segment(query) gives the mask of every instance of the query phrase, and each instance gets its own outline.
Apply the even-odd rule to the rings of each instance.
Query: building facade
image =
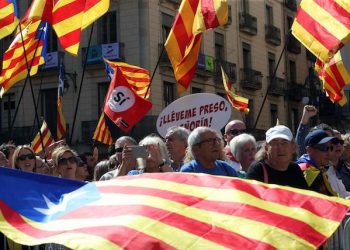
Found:
[[[173,71],[163,46],[171,27],[181,1],[177,0],[112,0],[108,13],[83,32],[78,58],[63,52],[52,31],[49,39],[48,56],[50,63],[31,79],[39,116],[45,119],[54,135],[56,130],[56,108],[59,61],[63,60],[66,72],[65,88],[63,102],[63,112],[69,129],[68,137],[70,137],[81,82],[82,89],[75,123],[72,143],[76,145],[91,145],[93,133],[102,109],[109,83],[102,60],[103,56],[115,61],[122,61],[148,69],[151,74],[156,70],[152,81],[150,98],[154,107],[129,134],[139,139],[148,134],[156,131],[156,120],[159,113],[170,103],[181,96],[193,93],[208,92],[225,96],[221,76],[220,66],[221,64],[240,94],[250,99],[250,114],[242,114],[234,109],[232,118],[243,119],[249,128],[253,129],[261,107],[262,111],[254,132],[258,137],[278,120],[295,131],[302,113],[303,97],[311,93],[306,80],[313,58],[289,32],[297,9],[297,0],[228,0],[229,8],[229,22],[226,26],[205,32],[202,40],[197,71],[188,90],[180,96],[177,92]],[[9,128],[14,120],[14,128],[11,137],[18,143],[29,143],[38,129],[33,129],[35,110],[28,80],[21,103],[19,103],[24,81],[20,81],[1,100],[0,120],[2,140],[7,140]],[[5,51],[13,36],[1,41],[1,51]],[[19,9],[22,16],[29,4],[21,0]],[[91,39],[89,53],[86,53],[90,35]],[[13,119],[18,108],[16,119]],[[87,63],[84,71],[85,58]]]

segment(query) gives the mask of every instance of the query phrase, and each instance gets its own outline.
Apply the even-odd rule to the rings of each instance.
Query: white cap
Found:
[[[268,143],[274,139],[281,138],[279,139],[284,139],[290,141],[292,141],[293,137],[293,135],[290,129],[287,127],[283,125],[277,125],[277,126],[270,128],[266,133],[266,142]]]

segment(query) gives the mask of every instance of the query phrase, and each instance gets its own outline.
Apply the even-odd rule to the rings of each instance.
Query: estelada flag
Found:
[[[61,244],[73,249],[290,249],[315,249],[325,242],[335,231],[349,210],[350,201],[336,197],[330,197],[310,191],[276,185],[272,185],[250,180],[192,173],[157,173],[118,177],[108,181],[88,183],[4,168],[0,168],[0,181],[1,185],[0,200],[0,231],[16,242],[27,245],[37,245],[51,242]]]
[[[122,130],[127,133],[138,121],[142,119],[147,112],[152,108],[152,103],[149,101],[138,96],[132,89],[127,80],[119,68],[117,68],[114,75],[109,87],[107,95],[105,101],[104,112],[108,117],[115,124]]]

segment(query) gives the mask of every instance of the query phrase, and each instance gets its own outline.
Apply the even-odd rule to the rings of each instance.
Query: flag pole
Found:
[[[151,86],[151,84],[155,75],[156,71],[158,67],[164,52],[165,48],[164,43],[163,46],[157,62],[155,67],[152,73],[151,79],[145,94],[144,99],[146,99],[146,95],[147,96]]]
[[[40,98],[41,94],[41,91],[43,79],[43,72],[41,72],[40,77],[40,81],[39,90],[37,98],[37,106],[39,105]],[[35,128],[36,119],[34,117],[33,121],[32,132],[31,134],[33,138],[35,132],[34,128]],[[36,107],[37,110],[38,107],[37,107]],[[38,126],[40,126],[39,123]]]
[[[35,112],[35,117],[39,126],[39,131],[40,139],[43,151],[45,152],[45,150],[42,136],[39,118],[37,108],[33,87],[31,79],[30,72],[38,47],[43,33],[43,29],[41,29],[40,34],[38,40],[36,49],[34,53],[34,57],[31,62],[31,65],[29,66],[25,48],[21,25],[19,25],[20,33],[22,42],[22,46],[24,51],[24,55],[27,69],[27,76],[29,76],[29,82],[31,90],[32,99],[34,104]],[[41,21],[39,25],[38,28],[41,24]]]
[[[275,68],[271,79],[266,90],[266,91],[262,104],[260,105],[260,109],[257,116],[256,120],[252,129],[255,130],[261,114],[268,95],[270,89],[272,85],[270,84],[275,81],[276,75],[276,73],[282,58],[282,56],[284,53],[287,46],[287,42],[285,42],[284,46],[280,54],[277,64]]]
[[[91,32],[90,30],[90,35],[88,43],[88,48],[87,46],[86,54],[84,62],[82,75],[80,84],[79,89],[77,101],[75,108],[75,111],[73,119],[71,134],[70,141],[69,141],[71,146],[72,144],[72,143],[74,132],[75,125],[78,108],[80,100],[81,93],[83,81],[86,69],[87,62],[89,50],[91,42],[93,32],[94,24],[95,23],[92,23]]]

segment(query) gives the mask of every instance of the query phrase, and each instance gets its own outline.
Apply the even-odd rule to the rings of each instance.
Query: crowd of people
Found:
[[[136,175],[144,173],[167,172],[187,172],[202,173],[251,179],[267,183],[283,185],[304,189],[312,190],[323,194],[345,198],[350,198],[350,134],[342,134],[337,130],[325,124],[320,124],[311,128],[309,124],[311,118],[317,114],[317,110],[314,106],[306,105],[295,137],[289,128],[283,125],[277,125],[267,130],[263,141],[257,141],[253,135],[247,133],[245,123],[239,120],[230,121],[225,127],[223,135],[214,129],[207,127],[199,127],[190,132],[185,127],[172,127],[168,129],[164,139],[155,134],[151,134],[142,139],[139,143],[133,138],[129,136],[122,136],[116,140],[108,159],[100,159],[97,151],[80,154],[61,141],[55,143],[44,153],[36,155],[31,147],[26,145],[15,146],[11,143],[3,144],[0,148],[0,165],[20,170],[84,181],[103,181],[126,175]]]

